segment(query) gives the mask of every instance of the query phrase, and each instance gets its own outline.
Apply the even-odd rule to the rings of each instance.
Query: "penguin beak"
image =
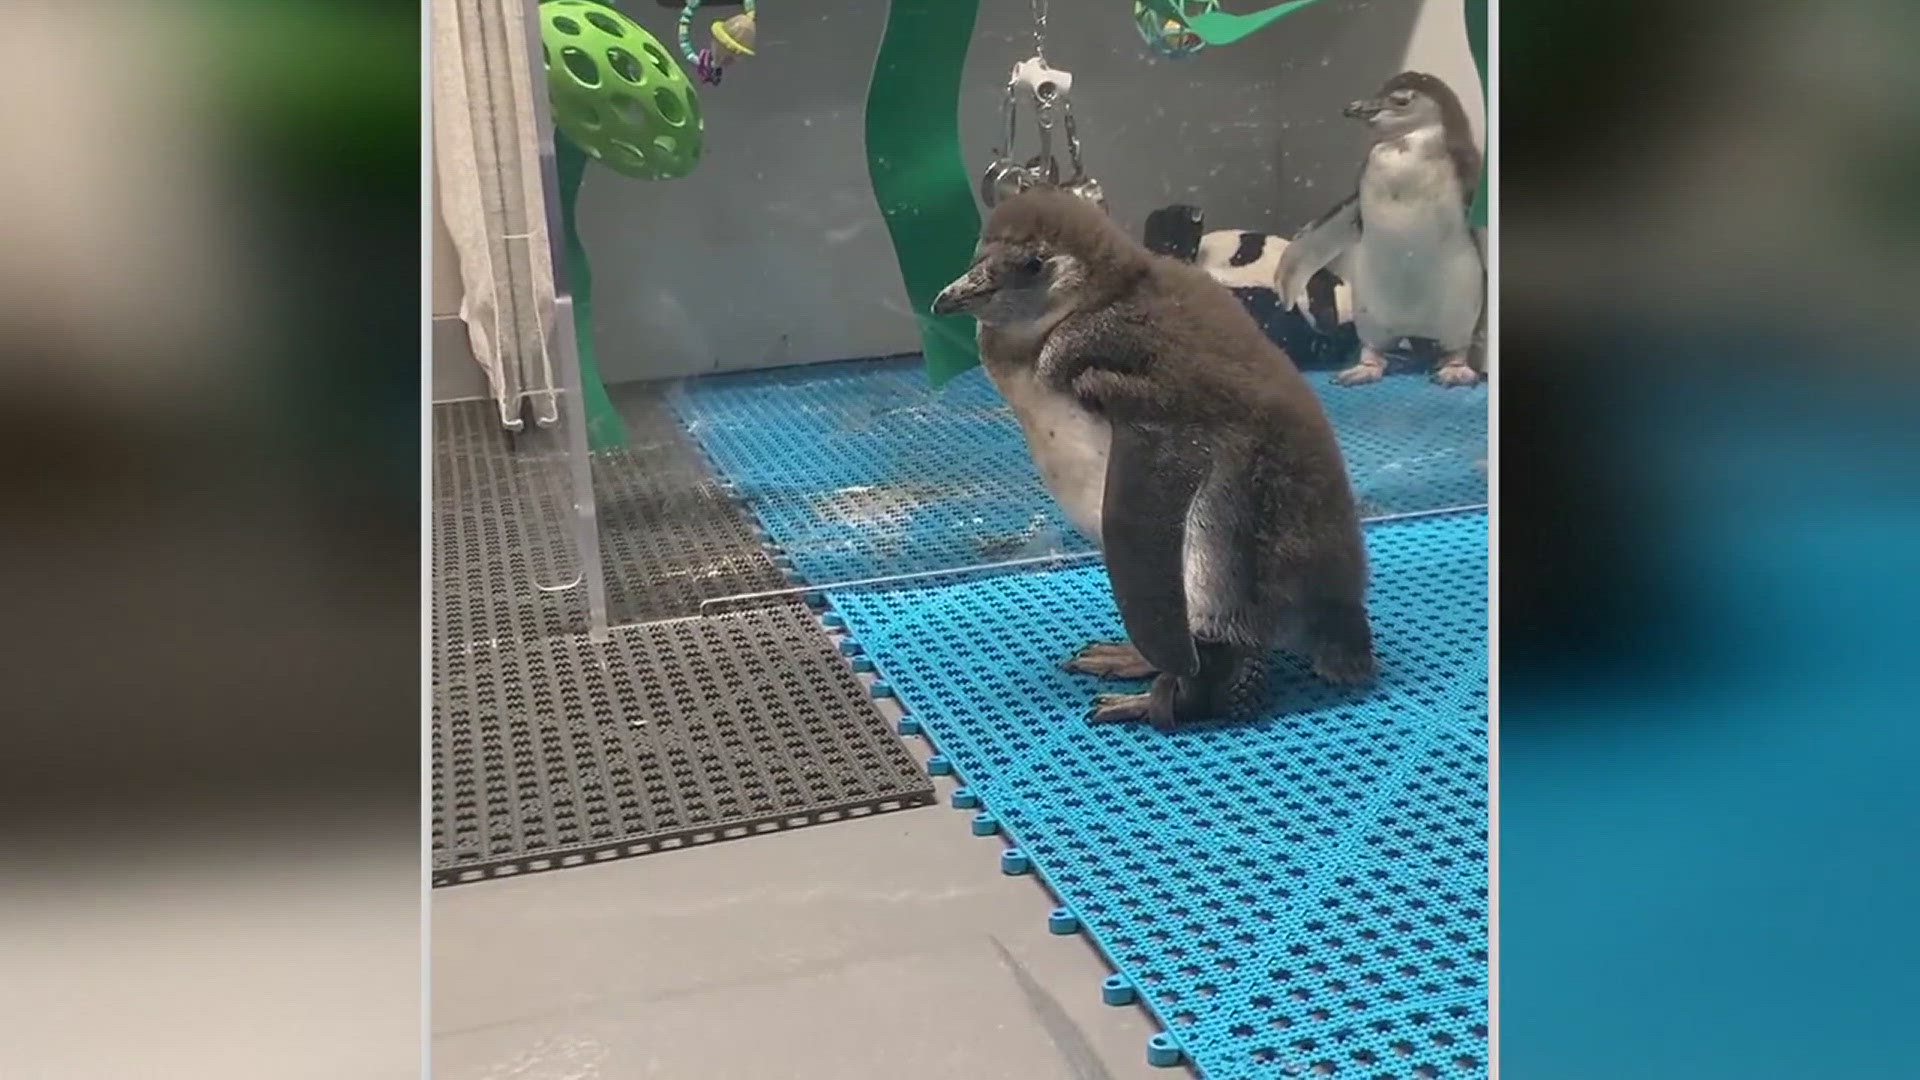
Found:
[[[1350,118],[1363,119],[1370,119],[1381,111],[1385,107],[1377,99],[1364,99],[1350,102],[1343,111],[1343,115]]]
[[[943,316],[968,311],[992,291],[992,283],[983,269],[976,267],[944,288],[936,297],[931,306],[932,315]]]

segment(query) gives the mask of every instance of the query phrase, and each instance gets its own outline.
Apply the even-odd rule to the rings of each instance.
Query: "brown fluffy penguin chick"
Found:
[[[1355,507],[1335,436],[1312,389],[1230,293],[1198,268],[1149,253],[1087,201],[1054,189],[1035,189],[997,206],[984,228],[972,267],[936,298],[934,312],[974,314],[985,368],[1016,412],[1042,479],[1077,527],[1100,544],[1130,643],[1094,643],[1067,663],[1070,669],[1113,677],[1155,677],[1150,692],[1101,696],[1090,714],[1096,722],[1144,719],[1162,727],[1198,720],[1249,718],[1262,710],[1268,658],[1276,646],[1304,654],[1322,677],[1341,683],[1366,681],[1375,671],[1365,606],[1366,566]]]

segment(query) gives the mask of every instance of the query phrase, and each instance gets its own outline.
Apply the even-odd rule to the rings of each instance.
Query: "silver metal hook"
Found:
[[[1055,155],[1053,132],[1057,124],[1064,129],[1072,174],[1066,189],[1104,206],[1104,198],[1099,183],[1086,175],[1071,100],[1072,73],[1050,67],[1040,51],[1044,40],[1045,0],[1035,0],[1036,28],[1036,55],[1015,65],[1009,77],[1003,106],[1006,122],[1006,143],[981,177],[980,199],[988,207],[1034,186],[1060,186],[1062,169]],[[1015,164],[1021,100],[1031,103],[1039,144],[1037,153],[1022,164]]]

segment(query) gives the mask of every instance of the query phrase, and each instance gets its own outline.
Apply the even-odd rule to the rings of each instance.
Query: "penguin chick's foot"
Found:
[[[1088,723],[1108,723],[1133,722],[1148,719],[1151,711],[1152,695],[1148,693],[1130,694],[1105,694],[1097,696],[1087,717]]]
[[[1153,676],[1157,669],[1138,652],[1129,642],[1093,642],[1066,661],[1064,666],[1068,671],[1096,676],[1105,679],[1137,680]]]
[[[1374,658],[1369,651],[1327,650],[1315,656],[1313,666],[1316,675],[1327,682],[1339,685],[1360,685],[1371,682],[1377,672]]]
[[[1104,723],[1145,720],[1164,733],[1185,724],[1204,721],[1252,719],[1259,712],[1267,667],[1264,652],[1221,642],[1199,641],[1200,669],[1190,677],[1161,672],[1148,693],[1098,696],[1088,716],[1089,723]]]
[[[1460,387],[1476,385],[1481,380],[1481,374],[1472,367],[1465,351],[1444,355],[1432,373],[1433,381],[1443,386],[1452,387]]]
[[[1354,386],[1376,382],[1383,378],[1387,370],[1387,361],[1385,357],[1370,346],[1363,350],[1357,363],[1337,374],[1334,379],[1335,384],[1343,386]]]

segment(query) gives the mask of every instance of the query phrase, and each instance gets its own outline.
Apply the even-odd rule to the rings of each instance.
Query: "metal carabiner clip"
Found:
[[[1005,149],[999,149],[980,180],[980,200],[988,208],[1034,186],[1061,186],[1062,170],[1053,150],[1053,135],[1056,119],[1064,129],[1072,172],[1063,189],[1105,208],[1104,193],[1099,182],[1086,175],[1071,105],[1072,73],[1050,67],[1040,55],[1017,63],[1010,74],[1003,106],[1007,132]],[[1039,144],[1038,152],[1022,164],[1015,164],[1014,147],[1017,140],[1019,102],[1026,98],[1032,105]]]

